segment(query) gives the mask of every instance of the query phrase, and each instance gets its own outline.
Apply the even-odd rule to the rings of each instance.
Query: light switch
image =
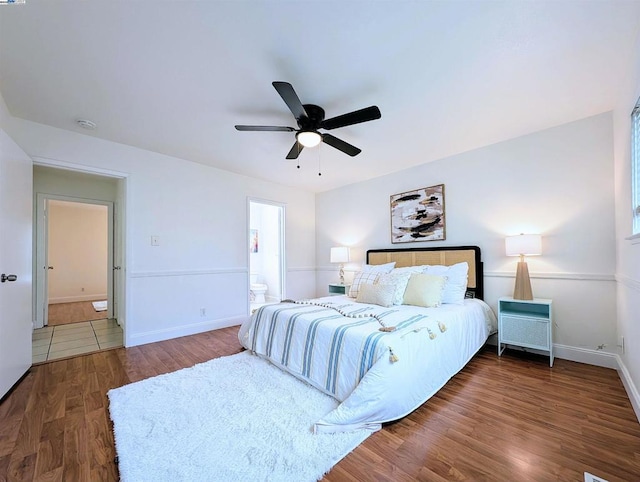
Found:
[[[159,236],[151,236],[151,245],[154,246],[159,246]]]

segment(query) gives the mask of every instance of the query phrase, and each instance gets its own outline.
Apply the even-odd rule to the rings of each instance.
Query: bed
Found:
[[[479,248],[475,246],[369,250],[362,271],[356,273],[350,292],[355,298],[344,295],[305,300],[286,300],[278,304],[261,307],[240,327],[238,338],[244,347],[340,401],[340,405],[314,424],[315,432],[335,432],[359,429],[379,430],[382,423],[401,418],[417,408],[432,396],[473,357],[497,328],[496,317],[483,300],[483,267]],[[464,279],[460,282],[460,272],[464,267]],[[411,304],[388,304],[403,301]]]

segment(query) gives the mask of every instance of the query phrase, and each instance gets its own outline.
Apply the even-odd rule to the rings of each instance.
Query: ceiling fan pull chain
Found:
[[[318,146],[318,176],[321,176],[321,149],[322,145]]]

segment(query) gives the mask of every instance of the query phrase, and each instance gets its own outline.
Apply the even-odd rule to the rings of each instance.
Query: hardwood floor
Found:
[[[48,326],[54,326],[89,321],[98,320],[107,318],[108,312],[104,311],[96,312],[91,301],[83,301],[81,302],[74,302],[49,304],[48,309]]]
[[[640,427],[616,371],[556,359],[554,368],[548,368],[548,358],[508,353],[499,359],[492,348],[481,352],[435,396],[412,414],[374,434],[325,475],[325,481],[411,481],[582,481],[585,471],[613,482],[640,480]],[[237,326],[201,334],[127,349],[121,348],[36,366],[0,405],[0,480],[118,481],[114,444],[106,394],[109,389],[142,379],[241,351],[236,335]]]

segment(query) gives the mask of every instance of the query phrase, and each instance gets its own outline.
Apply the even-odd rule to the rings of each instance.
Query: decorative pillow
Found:
[[[447,280],[444,287],[443,294],[442,303],[449,304],[463,304],[467,287],[468,265],[466,261],[449,266],[433,265],[428,266],[425,272],[427,274],[442,276],[446,276]]]
[[[395,285],[379,284],[362,284],[357,296],[356,301],[360,303],[366,303],[379,305],[385,307],[393,306],[394,297],[396,289]]]
[[[365,272],[361,271],[356,273],[353,280],[349,290],[349,296],[353,298],[357,298],[361,285],[368,284],[373,284],[378,277],[379,273],[375,272]]]
[[[446,281],[445,277],[441,276],[426,274],[412,274],[409,280],[404,296],[404,304],[425,307],[436,307],[440,305],[442,301],[443,289]]]
[[[410,272],[401,272],[399,273],[394,270],[390,273],[384,273],[380,274],[374,284],[389,285],[394,285],[395,291],[392,305],[399,305],[403,304],[404,293],[411,274]]]
[[[364,272],[388,273],[393,269],[396,263],[392,262],[384,264],[377,265],[373,265],[363,264],[361,271]]]

